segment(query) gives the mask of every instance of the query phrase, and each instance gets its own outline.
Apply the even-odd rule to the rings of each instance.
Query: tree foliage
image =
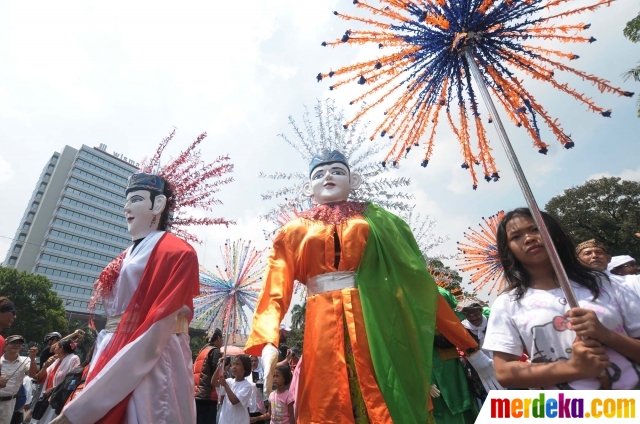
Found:
[[[51,288],[51,283],[46,277],[18,271],[14,269],[0,267],[0,295],[5,296],[13,302],[17,311],[16,318],[12,327],[1,332],[5,336],[18,334],[23,336],[29,342],[41,343],[47,333],[54,331],[63,332],[67,327],[67,322],[63,305],[61,300]]]
[[[85,334],[83,338],[78,344],[74,352],[79,357],[81,362],[84,361],[94,345],[97,339],[97,332],[89,326],[87,321],[77,320],[69,321],[67,331],[61,331],[61,335],[65,336],[74,332],[78,329],[83,330]]]
[[[307,302],[305,298],[304,303],[294,305],[291,311],[292,315],[292,329],[288,337],[287,341],[287,345],[291,347],[295,346],[302,349],[303,345],[305,324]]]
[[[292,327],[296,329],[304,329],[305,324],[306,312],[306,307],[307,303],[305,298],[305,301],[301,305],[299,304],[294,305],[292,309]]]
[[[546,204],[546,211],[553,216],[560,220],[573,237],[576,244],[594,237],[603,242],[608,248],[612,255],[628,254],[640,260],[640,239],[634,235],[640,228],[640,182],[628,181],[613,177],[609,178],[604,177],[596,180],[589,180],[585,184],[567,189],[563,194],[554,197]]]
[[[627,23],[623,31],[624,36],[630,40],[635,43],[640,42],[640,12],[636,17],[629,21]]]
[[[640,42],[640,12],[636,17],[629,21],[627,23],[623,31],[624,36],[630,40],[635,43]],[[640,82],[640,61],[637,66],[627,71],[623,74],[623,78],[626,80],[630,78],[634,79],[635,81]],[[638,112],[638,117],[640,117],[640,98],[638,98],[637,102]]]
[[[198,355],[204,346],[208,344],[208,338],[206,335],[202,336],[197,336],[193,335],[190,339],[190,347],[192,354],[192,360],[195,361]]]

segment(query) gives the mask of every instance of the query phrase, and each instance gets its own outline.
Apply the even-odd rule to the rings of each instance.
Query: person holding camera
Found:
[[[9,424],[14,412],[16,400],[20,391],[21,386],[25,376],[34,377],[38,371],[35,359],[38,352],[38,348],[34,346],[29,349],[29,358],[21,357],[19,354],[24,347],[25,341],[24,337],[17,335],[11,335],[6,340],[4,354],[0,360],[2,368],[2,374],[0,377],[4,383],[4,387],[0,388],[0,424]]]

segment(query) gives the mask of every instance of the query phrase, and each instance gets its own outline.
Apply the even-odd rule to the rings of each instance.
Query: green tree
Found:
[[[17,311],[16,318],[11,328],[3,331],[4,336],[15,334],[22,335],[29,342],[33,341],[41,343],[46,334],[53,331],[62,331],[67,328],[67,321],[65,317],[65,310],[61,300],[51,288],[51,283],[46,277],[18,271],[14,269],[0,267],[0,294],[10,299],[14,304]]]
[[[636,43],[640,42],[640,12],[638,15],[627,23],[623,31],[624,36],[633,42]],[[625,81],[631,78],[640,83],[640,61],[637,66],[627,71],[622,75]],[[640,96],[639,96],[636,104],[638,109],[638,117],[640,117]]]
[[[297,347],[302,350],[303,346],[304,336],[304,327],[300,329],[293,328],[289,334],[287,340],[287,346],[292,347]]]
[[[294,346],[302,349],[303,345],[305,325],[306,311],[307,302],[305,298],[304,303],[294,305],[291,311],[292,315],[292,329],[288,335],[287,344],[288,346],[293,347]]]
[[[74,353],[79,357],[82,363],[87,357],[97,339],[97,335],[95,331],[85,322],[78,320],[76,320],[69,323],[69,331],[61,333],[65,336],[74,332],[79,329],[84,331],[84,335],[83,339],[79,342],[76,348]]]
[[[205,335],[203,336],[192,336],[190,339],[190,347],[192,354],[192,360],[195,361],[198,355],[204,346],[208,344],[208,338],[205,333]]]
[[[294,305],[292,309],[292,327],[296,329],[304,329],[305,324],[306,310],[307,303],[306,298],[302,305],[298,304]]]
[[[563,194],[554,197],[546,204],[546,211],[553,216],[560,220],[573,237],[575,244],[589,239],[596,238],[605,244],[612,255],[628,254],[640,260],[640,239],[634,235],[640,228],[640,182],[628,181],[613,177],[609,178],[604,177],[596,180],[589,180],[585,184],[567,189]]]

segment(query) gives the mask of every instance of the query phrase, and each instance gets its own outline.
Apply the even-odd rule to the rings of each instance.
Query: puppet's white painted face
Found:
[[[353,186],[348,168],[343,163],[331,163],[316,167],[312,172],[310,178],[310,186],[312,194],[318,204],[323,204],[347,200],[351,191],[354,187]]]
[[[166,203],[166,196],[158,195],[155,199],[154,204],[151,203],[151,193],[146,190],[131,191],[127,196],[124,208],[125,218],[127,221],[128,229],[134,241],[145,237],[153,231],[158,229],[160,217]]]

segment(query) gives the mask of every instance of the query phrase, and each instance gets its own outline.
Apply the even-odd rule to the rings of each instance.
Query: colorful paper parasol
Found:
[[[262,260],[264,250],[257,250],[251,246],[251,242],[240,239],[233,242],[227,241],[221,249],[224,264],[222,269],[216,265],[216,272],[211,272],[201,266],[200,271],[200,295],[194,299],[194,328],[202,328],[207,330],[207,334],[211,336],[216,328],[220,328],[226,333],[225,344],[235,344],[238,340],[240,334],[248,334],[249,328],[249,320],[246,312],[252,313],[255,309],[259,293],[265,264]]]
[[[469,228],[470,232],[465,232],[464,236],[469,242],[457,242],[459,251],[458,260],[458,268],[462,271],[471,273],[470,284],[475,285],[473,291],[478,292],[490,283],[489,295],[495,289],[501,293],[505,281],[504,276],[503,268],[500,262],[497,246],[496,236],[498,225],[504,215],[504,211],[501,211],[487,218],[483,217],[478,229]]]
[[[480,166],[486,181],[497,181],[499,176],[480,114],[477,95],[472,84],[472,75],[481,92],[488,87],[511,120],[519,127],[524,128],[540,153],[546,154],[549,145],[542,141],[539,125],[545,124],[566,149],[573,147],[574,142],[525,87],[521,74],[544,82],[574,98],[589,109],[606,117],[611,116],[611,111],[598,106],[589,98],[557,79],[560,73],[572,74],[595,85],[601,91],[631,97],[633,93],[611,86],[609,82],[563,63],[578,59],[576,54],[548,48],[548,41],[567,43],[593,43],[596,38],[574,35],[590,28],[589,24],[566,24],[566,18],[610,4],[614,0],[598,0],[586,6],[584,1],[554,0],[440,0],[414,1],[378,0],[375,5],[355,0],[355,6],[372,14],[371,18],[334,12],[341,19],[357,22],[362,29],[347,30],[341,38],[333,42],[323,42],[323,47],[343,44],[376,45],[381,53],[377,58],[316,75],[319,81],[334,77],[339,78],[329,87],[332,91],[346,84],[358,84],[368,87],[363,94],[352,100],[351,104],[366,102],[366,106],[347,123],[346,128],[377,106],[385,104],[384,116],[373,132],[371,139],[377,134],[389,137],[392,147],[388,152],[384,163],[396,165],[415,147],[420,146],[423,135],[428,134],[422,145],[425,151],[421,164],[425,168],[432,156],[435,133],[442,112],[461,144],[463,159],[462,167],[471,173],[474,188],[478,187],[475,166]],[[489,106],[489,122],[497,118],[497,112]],[[472,132],[478,143],[474,154],[472,143]]]

